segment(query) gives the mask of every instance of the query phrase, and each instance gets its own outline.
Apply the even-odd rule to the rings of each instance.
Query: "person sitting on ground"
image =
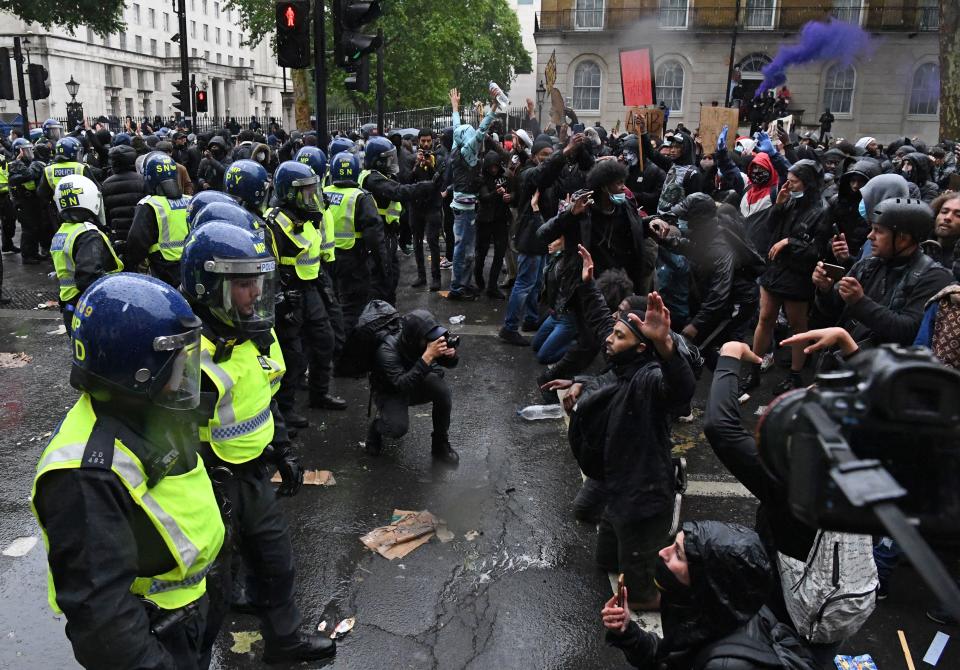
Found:
[[[769,668],[813,669],[817,666],[799,638],[763,604],[772,583],[775,570],[757,534],[739,525],[714,521],[686,522],[673,543],[659,551],[655,569],[657,589],[660,593],[663,637],[644,630],[630,618],[629,607],[618,605],[617,595],[606,602],[601,614],[608,644],[621,649],[631,666],[651,669],[665,666],[673,669],[738,670]],[[750,662],[731,653],[731,646],[752,651]]]
[[[960,193],[954,192],[948,192],[939,196],[931,204],[935,217],[934,237],[921,243],[924,252],[945,267],[952,270],[955,279],[960,282],[960,247],[957,243],[960,238]]]

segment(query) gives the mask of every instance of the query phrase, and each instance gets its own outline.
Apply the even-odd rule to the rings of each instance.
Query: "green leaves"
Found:
[[[73,32],[77,27],[88,26],[101,36],[123,31],[125,27],[122,14],[124,6],[124,0],[0,0],[0,11],[8,12],[27,22],[36,22],[45,28],[55,27],[66,32]]]
[[[516,70],[525,71],[531,67],[530,55],[523,47],[518,19],[506,0],[462,0],[458,2],[438,2],[434,0],[392,0],[384,3],[384,16],[375,24],[384,30],[386,108],[413,108],[447,104],[449,88],[460,88],[464,105],[472,100],[488,100],[487,85],[490,80],[497,81],[506,91],[515,77]],[[229,5],[239,11],[242,26],[255,43],[273,33],[274,0],[230,0]],[[328,60],[328,97],[331,101],[350,100],[358,107],[372,107],[375,100],[375,85],[368,96],[345,91],[342,84],[344,74]],[[326,0],[328,49],[332,51],[332,17],[330,11],[331,0]],[[373,58],[371,76],[376,71]]]

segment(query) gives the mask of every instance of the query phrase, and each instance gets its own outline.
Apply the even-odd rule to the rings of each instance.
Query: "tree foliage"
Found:
[[[77,27],[88,26],[96,33],[103,36],[126,30],[123,18],[124,0],[0,0],[0,11],[8,12],[27,22],[35,22],[47,29],[53,28],[72,33]]]
[[[948,139],[960,139],[960,11],[955,0],[941,0],[940,21],[940,137]]]
[[[531,57],[522,45],[518,20],[506,0],[462,0],[458,2],[438,2],[434,0],[389,0],[382,3],[384,15],[371,30],[378,26],[384,30],[385,46],[384,76],[386,107],[391,108],[411,108],[446,104],[449,88],[459,87],[464,100],[486,99],[488,81],[494,80],[507,90],[518,72],[530,71]],[[230,5],[239,11],[242,26],[254,44],[273,35],[275,17],[273,0],[230,0]],[[345,75],[328,60],[328,96],[331,100],[350,99],[359,107],[372,107],[375,99],[375,57],[371,57],[371,94],[363,95],[345,91],[341,83]],[[331,0],[327,0],[327,18],[328,50],[332,50],[332,17],[329,12]]]

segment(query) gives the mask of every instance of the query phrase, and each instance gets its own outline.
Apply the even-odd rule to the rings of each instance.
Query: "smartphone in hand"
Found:
[[[824,262],[823,261],[822,266],[828,277],[835,283],[837,282],[845,276],[847,271],[845,267]]]
[[[617,607],[623,608],[625,605],[625,592],[624,575],[622,572],[619,576],[617,586]]]

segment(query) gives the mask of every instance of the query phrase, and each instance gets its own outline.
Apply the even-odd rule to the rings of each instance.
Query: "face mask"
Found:
[[[714,167],[714,162],[711,160],[700,160],[700,166],[703,171],[708,171]]]
[[[765,169],[758,167],[750,168],[749,177],[752,183],[758,186],[765,186],[770,180],[770,172]]]
[[[858,211],[861,217],[865,220],[867,219],[866,205],[862,198],[858,206]]]
[[[620,193],[612,194],[608,193],[610,199],[613,204],[625,204],[627,200],[626,194]]]
[[[671,602],[680,603],[689,601],[692,597],[692,592],[690,587],[681,583],[674,574],[670,571],[665,562],[658,557],[655,568],[655,586],[662,594],[667,594]]]
[[[623,157],[625,164],[629,167],[633,167],[637,165],[639,161],[638,156],[634,152],[628,151],[624,151]]]
[[[797,192],[792,192],[791,190],[790,195],[791,199],[795,199],[794,200],[802,198],[804,196],[804,192],[803,191]]]

